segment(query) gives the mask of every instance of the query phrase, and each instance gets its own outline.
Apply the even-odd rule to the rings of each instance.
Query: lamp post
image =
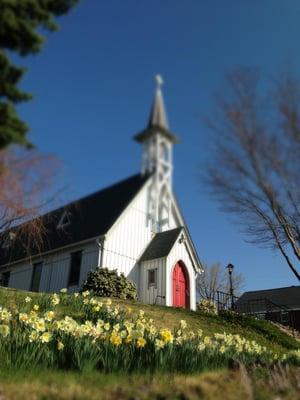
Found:
[[[233,289],[232,274],[234,269],[234,265],[230,263],[229,263],[226,268],[227,268],[229,275],[230,290],[231,304],[231,310],[233,310],[234,306],[234,294]]]

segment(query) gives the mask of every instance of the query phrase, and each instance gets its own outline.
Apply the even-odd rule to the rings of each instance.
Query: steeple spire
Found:
[[[149,173],[153,174],[152,183],[149,188],[149,193],[148,216],[154,231],[160,231],[170,226],[170,215],[172,183],[172,175],[173,169],[172,154],[173,144],[178,142],[177,137],[170,131],[165,109],[161,87],[163,83],[162,77],[156,74],[156,88],[147,128],[134,137],[135,140],[143,145],[142,166],[142,174]]]
[[[164,103],[161,87],[163,84],[163,80],[160,74],[155,76],[156,84],[156,89],[153,103],[149,118],[148,127],[148,128],[159,127],[168,130],[169,126]]]
[[[146,142],[149,138],[159,134],[173,144],[178,142],[178,138],[170,130],[164,103],[162,91],[163,80],[160,74],[155,76],[156,84],[156,88],[147,126],[143,131],[137,134],[134,138],[137,142],[142,143]]]

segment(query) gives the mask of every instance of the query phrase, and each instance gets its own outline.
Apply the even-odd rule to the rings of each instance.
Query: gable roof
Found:
[[[48,213],[43,216],[45,228],[45,237],[43,247],[40,251],[32,249],[31,255],[35,255],[71,244],[105,235],[132,200],[140,190],[149,178],[149,175],[142,175],[138,174],[117,183]],[[20,260],[28,256],[23,248],[19,248],[17,245],[13,247],[13,251],[0,248],[0,265],[4,265],[8,263]],[[60,228],[58,226],[63,214],[67,211],[70,223]]]
[[[253,301],[257,300],[266,299],[277,305],[280,305],[290,307],[295,307],[300,308],[300,286],[291,286],[289,287],[277,288],[265,290],[252,291],[246,292],[240,297],[238,301],[243,302]]]
[[[199,268],[199,272],[203,272],[204,270],[202,264],[200,260],[195,246],[188,227],[182,212],[179,206],[176,196],[174,192],[172,192],[173,201],[173,205],[175,209],[176,215],[180,218],[181,222],[184,227],[189,243],[190,243],[193,256],[194,257]]]
[[[152,240],[144,252],[140,260],[141,261],[151,260],[153,259],[165,257],[169,254],[174,244],[183,228],[184,227],[179,227],[173,229],[157,233]]]

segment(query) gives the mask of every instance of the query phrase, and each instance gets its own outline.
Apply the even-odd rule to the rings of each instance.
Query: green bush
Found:
[[[124,299],[130,299],[135,300],[137,297],[137,292],[135,284],[126,278],[122,272],[119,276],[116,270],[111,270],[107,268],[98,267],[93,271],[88,274],[87,280],[83,283],[83,291],[88,290],[101,297],[114,297]]]

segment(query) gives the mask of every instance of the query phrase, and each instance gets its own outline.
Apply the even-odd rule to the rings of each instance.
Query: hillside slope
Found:
[[[112,299],[113,303],[120,306],[126,308],[127,312],[135,314],[141,309],[145,311],[146,316],[153,319],[155,323],[158,327],[171,329],[178,325],[181,319],[186,321],[189,329],[196,331],[199,329],[203,330],[204,335],[211,336],[215,333],[228,333],[237,334],[249,340],[253,340],[269,349],[279,353],[283,353],[287,350],[300,349],[300,344],[292,337],[283,332],[274,325],[266,321],[244,316],[227,313],[216,316],[212,315],[206,315],[202,313],[156,305],[148,305],[133,301],[128,301],[117,299]],[[0,288],[0,307],[8,307],[11,309],[18,309],[24,304],[26,296],[30,296],[36,304],[39,304],[41,309],[50,295],[43,293],[35,293],[16,290],[12,289]],[[81,319],[81,311],[76,306],[76,302],[72,302],[72,295],[64,295],[65,300],[57,306],[57,313]]]

